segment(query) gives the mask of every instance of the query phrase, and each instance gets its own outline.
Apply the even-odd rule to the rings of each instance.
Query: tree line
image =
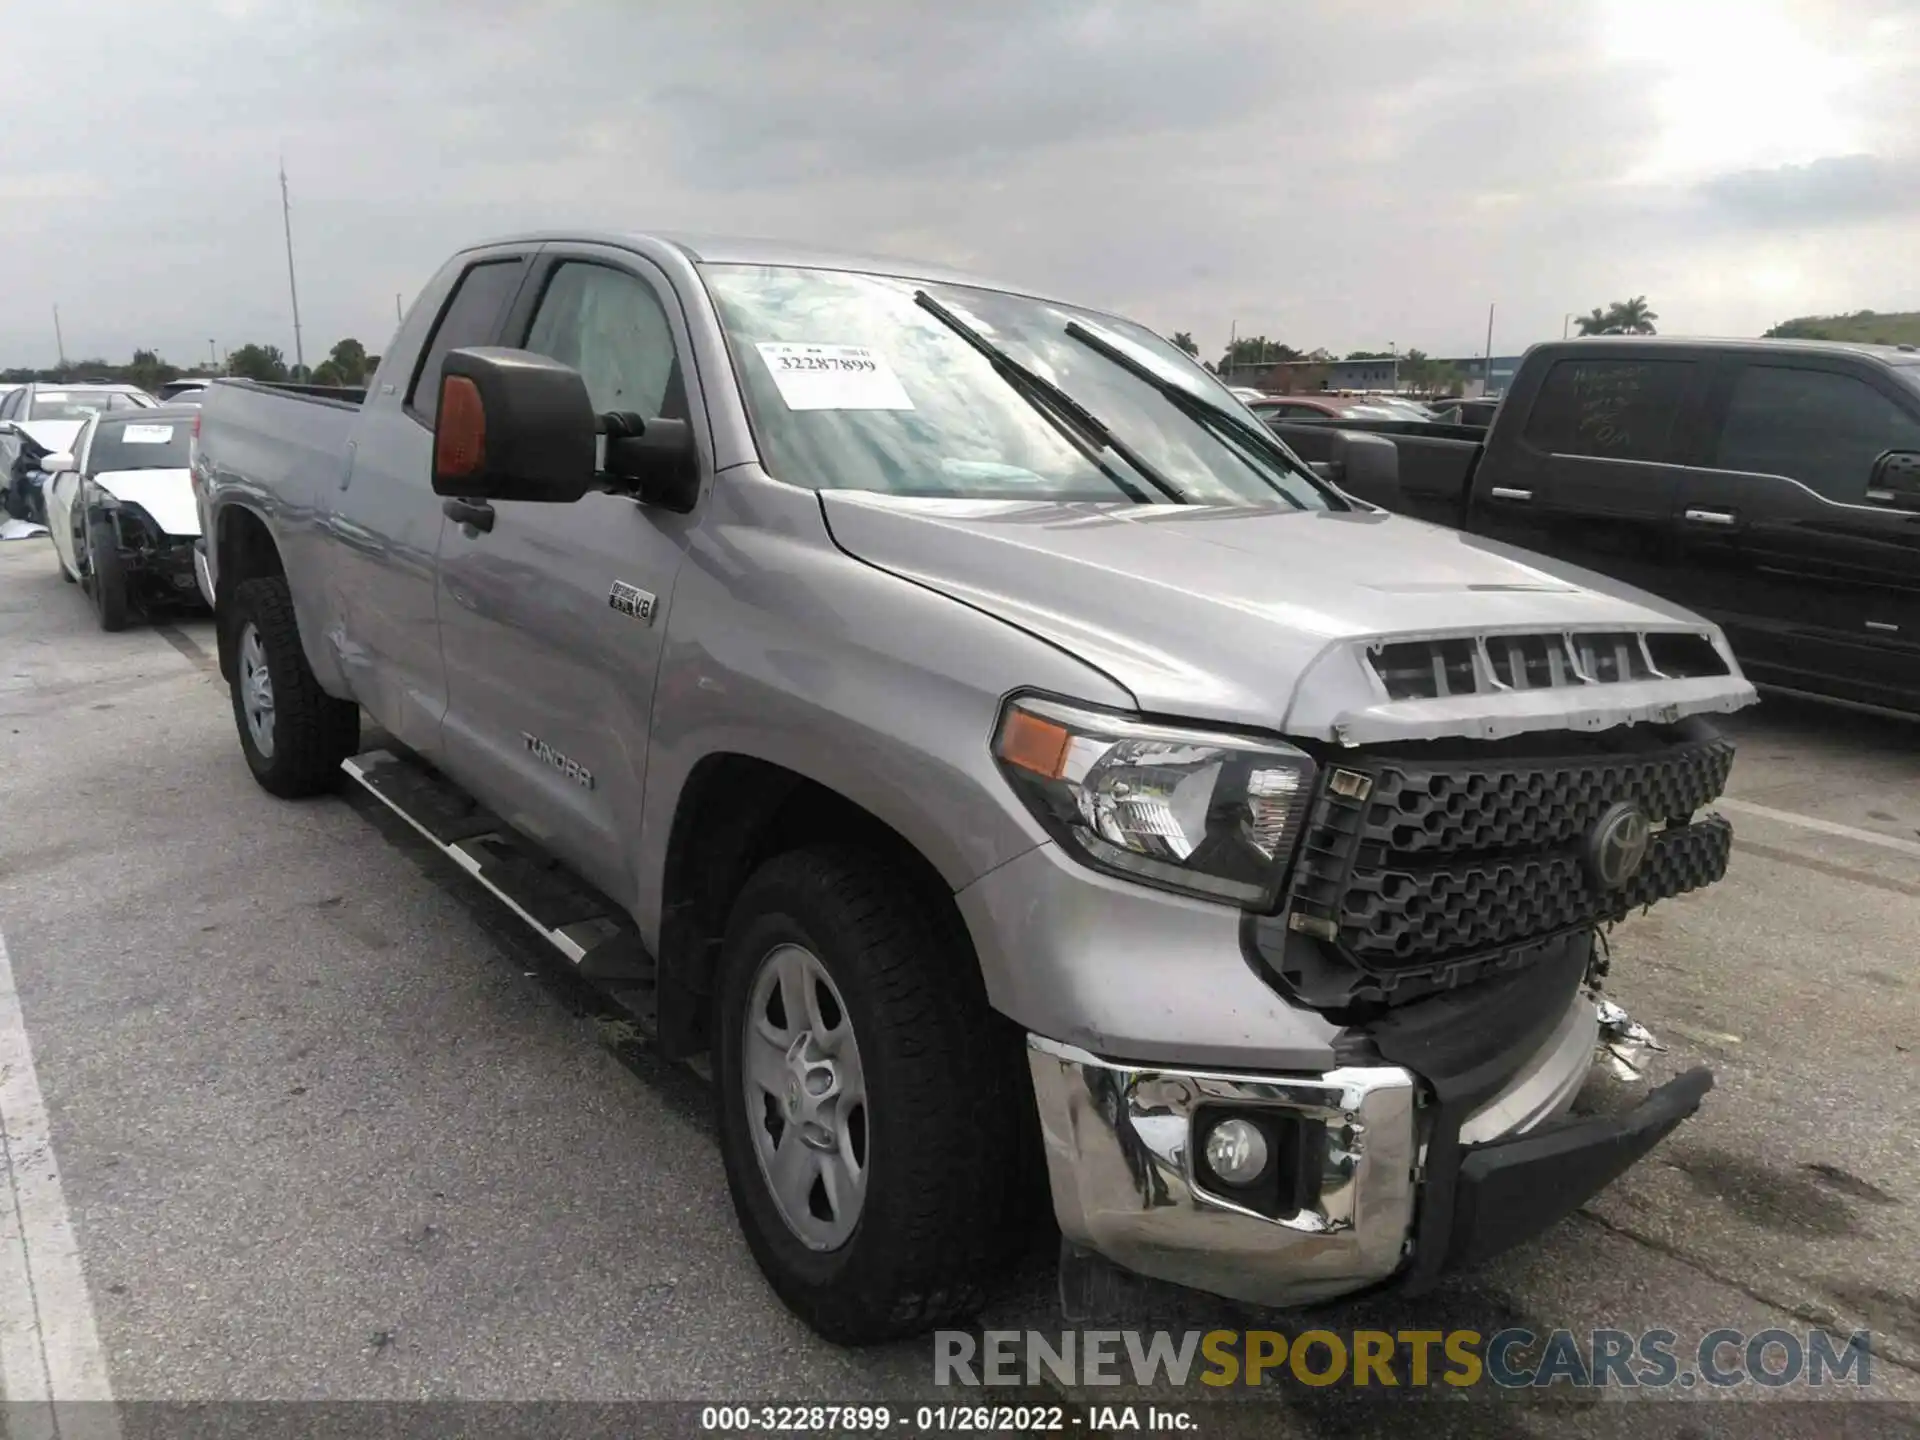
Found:
[[[379,356],[369,354],[360,340],[349,337],[334,343],[325,359],[310,368],[290,364],[278,346],[248,343],[230,352],[221,366],[195,365],[183,368],[167,361],[151,349],[136,349],[127,364],[116,364],[101,358],[82,359],[51,367],[10,369],[0,373],[0,381],[7,383],[45,382],[75,384],[90,381],[129,384],[150,391],[184,375],[223,375],[266,382],[293,382],[326,386],[363,387],[378,367]]]
[[[1460,393],[1468,377],[1458,365],[1431,357],[1416,347],[1403,352],[1360,349],[1338,356],[1322,347],[1305,351],[1261,335],[1234,338],[1217,361],[1202,361],[1206,369],[1218,375],[1243,374],[1258,368],[1288,362],[1332,364],[1337,361],[1396,361],[1399,386],[1416,392],[1440,395]],[[1654,335],[1658,318],[1643,295],[1595,307],[1589,314],[1574,318],[1581,335]],[[1171,342],[1191,356],[1199,359],[1199,348],[1190,331],[1174,332]]]

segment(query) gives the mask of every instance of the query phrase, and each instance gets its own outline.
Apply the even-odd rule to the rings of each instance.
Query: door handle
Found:
[[[1685,519],[1696,523],[1720,526],[1731,526],[1737,524],[1736,517],[1732,512],[1719,510],[1698,508],[1689,508],[1682,511]]]
[[[1524,502],[1531,501],[1533,494],[1532,489],[1500,486],[1490,487],[1489,495],[1493,498],[1503,500]]]
[[[492,505],[484,501],[471,501],[455,498],[443,500],[443,513],[452,520],[481,532],[489,532],[493,529],[496,513]]]

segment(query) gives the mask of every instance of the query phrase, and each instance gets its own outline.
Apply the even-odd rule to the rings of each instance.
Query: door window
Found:
[[[1717,468],[1789,476],[1832,501],[1863,505],[1873,464],[1885,450],[1920,450],[1920,422],[1863,380],[1836,372],[1783,366],[1749,365],[1737,379],[1714,459]]]
[[[632,274],[595,263],[570,261],[557,266],[535,313],[525,348],[576,368],[583,376],[596,413],[627,412],[646,418],[684,418],[686,411],[671,329],[665,312],[652,287]]]
[[[480,262],[464,273],[442,314],[415,375],[407,402],[409,410],[431,427],[435,420],[440,393],[441,368],[447,353],[453,349],[493,344],[504,312],[518,290],[525,263],[519,258]]]
[[[1563,360],[1552,366],[1536,398],[1524,433],[1527,443],[1549,453],[1644,461],[1673,461],[1672,433],[1696,365],[1687,361],[1625,359],[1617,360]]]

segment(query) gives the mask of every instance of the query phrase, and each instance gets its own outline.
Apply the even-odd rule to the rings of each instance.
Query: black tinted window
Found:
[[[1554,453],[1636,460],[1671,460],[1670,446],[1673,429],[1688,385],[1696,368],[1692,362],[1639,360],[1566,360],[1554,364],[1537,397],[1527,425],[1526,440],[1536,448]]]
[[[1714,462],[1720,468],[1790,476],[1832,500],[1863,505],[1873,463],[1888,449],[1920,450],[1920,423],[1867,382],[1840,373],[1778,366],[1748,366],[1737,379]]]
[[[446,354],[453,349],[493,343],[504,311],[516,292],[524,269],[524,260],[514,259],[478,263],[463,275],[442,315],[415,376],[407,404],[431,425],[438,410],[440,369]]]

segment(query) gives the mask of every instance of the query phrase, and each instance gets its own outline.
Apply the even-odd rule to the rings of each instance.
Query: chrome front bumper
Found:
[[[1412,1252],[1426,1143],[1421,1083],[1407,1069],[1391,1066],[1349,1067],[1314,1076],[1279,1076],[1127,1066],[1042,1037],[1028,1035],[1029,1057],[1057,1218],[1065,1238],[1142,1275],[1261,1305],[1304,1305],[1369,1287],[1393,1277]],[[1196,1162],[1195,1114],[1220,1108],[1276,1110],[1324,1128],[1310,1131],[1311,1203],[1297,1213],[1270,1218],[1210,1188]],[[1472,1145],[1518,1137],[1564,1114],[1593,1066],[1599,1023],[1593,1000],[1583,992],[1530,1061],[1460,1125],[1460,1142]]]

